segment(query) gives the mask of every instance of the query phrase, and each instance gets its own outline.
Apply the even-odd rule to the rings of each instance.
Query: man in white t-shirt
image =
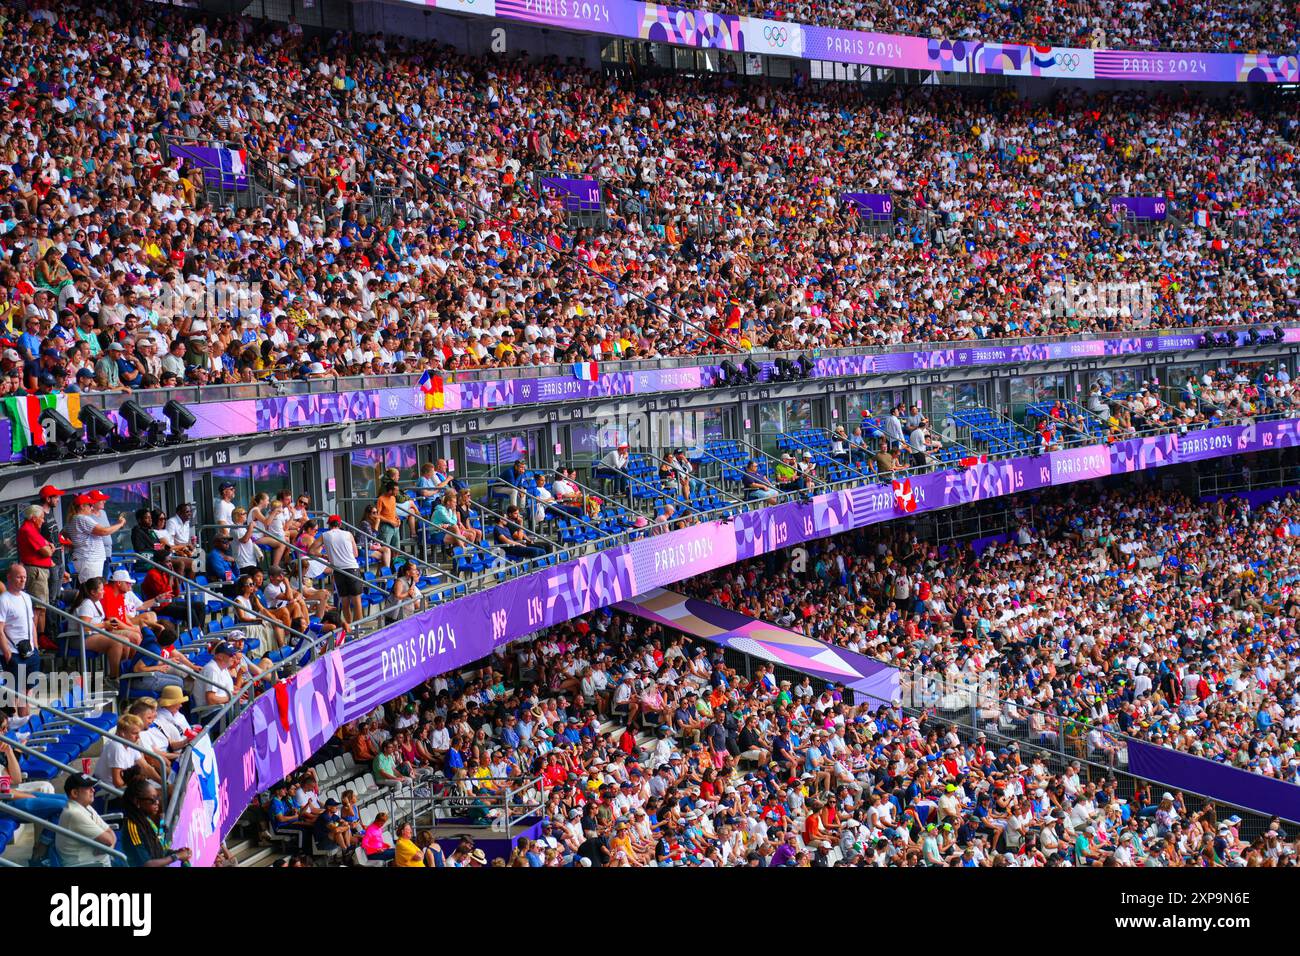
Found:
[[[232,518],[235,507],[234,500],[236,488],[232,482],[227,481],[222,483],[219,488],[219,500],[215,503],[214,512],[216,523],[221,526],[231,526],[233,522]]]
[[[214,648],[211,659],[204,666],[196,689],[201,695],[205,707],[220,707],[233,698],[236,690],[235,682],[230,670],[235,654],[233,646],[223,641]]]
[[[113,831],[92,806],[94,798],[95,778],[85,774],[78,773],[69,776],[63,785],[69,802],[58,820],[61,827],[107,848],[114,848],[116,841]],[[111,866],[111,856],[91,846],[60,833],[55,836],[55,848],[62,866],[78,867],[89,866]]]
[[[14,676],[16,689],[25,691],[29,685],[29,678],[40,671],[40,655],[37,646],[34,607],[31,597],[26,593],[27,571],[25,566],[16,562],[10,566],[6,578],[6,588],[0,592],[0,653],[4,669]],[[17,703],[18,717],[27,717],[28,709],[25,699]]]

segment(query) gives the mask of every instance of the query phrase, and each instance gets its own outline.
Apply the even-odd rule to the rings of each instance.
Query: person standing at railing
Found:
[[[324,557],[332,570],[335,586],[340,596],[341,612],[345,625],[349,625],[362,616],[361,597],[364,585],[361,577],[357,543],[352,533],[342,528],[342,518],[338,515],[330,515],[328,521],[328,527],[312,545],[309,554]]]
[[[110,542],[113,534],[125,525],[125,516],[120,516],[115,524],[101,525],[94,514],[96,499],[91,492],[77,496],[74,503],[74,513],[67,526],[67,535],[72,544],[72,560],[76,567],[77,580],[83,584],[92,579],[102,577],[106,556],[106,550],[100,539],[108,538]]]
[[[883,429],[888,439],[895,445],[900,446],[906,444],[904,432],[903,423],[898,414],[903,406],[897,406],[888,412],[883,421]]]
[[[527,467],[525,461],[521,458],[499,473],[496,482],[496,489],[508,493],[508,501],[510,505],[519,505],[524,496],[523,490],[526,486]]]
[[[229,527],[233,522],[233,513],[236,508],[234,501],[236,494],[236,487],[233,482],[225,481],[220,484],[218,500],[214,503],[214,519],[216,524],[223,527]]]
[[[25,510],[23,522],[18,531],[17,548],[19,561],[26,570],[26,591],[32,598],[45,604],[50,603],[51,579],[55,572],[53,557],[56,545],[44,536],[42,529],[46,513],[41,505],[31,505]],[[32,640],[39,648],[39,637],[45,633],[45,608],[36,604],[33,609],[34,623]]]
[[[396,482],[386,481],[375,503],[377,510],[379,540],[389,548],[397,549],[400,545],[401,520],[398,515],[398,503],[397,498],[398,486]]]
[[[261,565],[261,551],[257,543],[257,532],[253,521],[249,519],[248,513],[243,507],[236,507],[231,514],[233,551],[234,563],[240,574],[248,574]]]

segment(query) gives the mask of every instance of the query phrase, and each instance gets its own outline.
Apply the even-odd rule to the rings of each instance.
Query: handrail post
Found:
[[[194,581],[189,581],[191,586],[227,606],[239,608],[241,612],[251,614],[266,625],[278,628],[290,633],[302,640],[311,641],[310,636],[291,627],[283,624],[254,610],[245,608],[226,596]],[[137,555],[137,559],[149,566],[169,574],[176,573],[141,554]]]

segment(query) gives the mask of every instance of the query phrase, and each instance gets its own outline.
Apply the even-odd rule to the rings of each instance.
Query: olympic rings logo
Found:
[[[789,32],[785,27],[772,25],[768,25],[763,28],[763,34],[764,40],[770,44],[779,48],[784,46],[788,42],[789,36]]]
[[[1057,65],[1069,72],[1074,72],[1078,67],[1081,59],[1078,53],[1058,53],[1056,56]]]

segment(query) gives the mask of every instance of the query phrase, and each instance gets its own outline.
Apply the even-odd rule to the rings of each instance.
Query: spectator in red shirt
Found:
[[[174,570],[165,572],[156,567],[150,567],[141,584],[141,590],[146,600],[150,602],[158,615],[179,622],[185,627],[191,621],[197,623],[202,621],[206,612],[203,602],[197,598],[191,600],[192,607],[187,610],[187,602],[176,592],[176,583],[178,579],[173,561],[164,552],[155,558],[156,562]]]
[[[36,601],[33,608],[34,625],[37,635],[43,635],[45,628],[45,610],[43,605],[50,602],[50,577],[52,573],[55,545],[44,537],[42,529],[46,513],[41,505],[32,505],[26,509],[17,537],[17,547],[19,560],[27,570],[26,592]]]

